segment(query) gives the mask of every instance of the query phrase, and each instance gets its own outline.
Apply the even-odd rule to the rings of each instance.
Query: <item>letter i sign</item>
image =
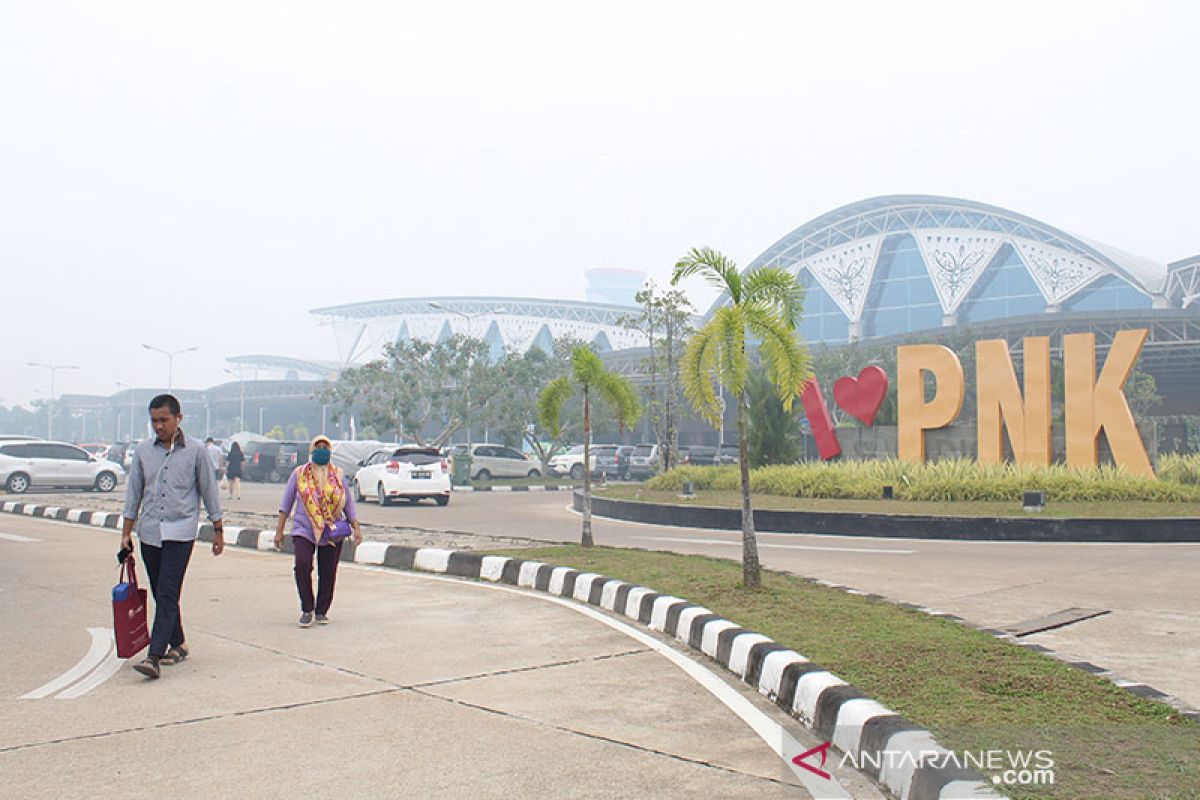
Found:
[[[866,366],[856,378],[847,376],[838,379],[834,385],[834,399],[839,406],[868,426],[872,426],[876,416],[887,394],[889,382],[886,372],[878,366]],[[800,396],[821,457],[825,461],[840,455],[841,447],[819,383],[815,377],[804,386]]]

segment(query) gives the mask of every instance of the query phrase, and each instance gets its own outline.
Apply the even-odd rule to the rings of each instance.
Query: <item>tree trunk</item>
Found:
[[[592,529],[591,485],[590,464],[590,394],[589,389],[585,384],[583,392],[584,416],[583,431],[584,453],[583,467],[584,481],[583,509],[581,546],[590,547],[594,545]]]
[[[745,395],[739,393],[736,397],[739,444],[739,466],[741,482],[742,502],[743,568],[743,585],[749,588],[758,588],[761,584],[761,571],[750,494],[749,459],[746,426]]]

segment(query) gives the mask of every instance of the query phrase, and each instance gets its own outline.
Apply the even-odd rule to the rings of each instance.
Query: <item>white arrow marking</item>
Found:
[[[113,646],[113,636],[110,630],[102,628],[89,628],[88,630],[92,637],[91,647],[85,656],[70,669],[57,678],[22,696],[21,699],[41,699],[68,686],[101,664],[104,657]]]
[[[108,651],[107,659],[86,678],[81,682],[57,695],[55,699],[75,699],[91,691],[117,673],[128,660],[117,657],[115,649]]]

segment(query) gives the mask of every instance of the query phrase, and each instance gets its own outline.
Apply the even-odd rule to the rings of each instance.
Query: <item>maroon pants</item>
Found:
[[[326,614],[331,606],[339,561],[344,540],[339,540],[336,545],[326,545],[318,547],[302,536],[293,536],[294,556],[294,571],[296,584],[300,598],[302,612],[314,612],[320,615]],[[316,554],[318,574],[318,589],[314,605],[312,578],[314,550]]]

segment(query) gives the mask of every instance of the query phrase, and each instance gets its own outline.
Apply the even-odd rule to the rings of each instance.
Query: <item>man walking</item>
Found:
[[[223,459],[221,447],[216,444],[211,436],[206,439],[205,445],[207,454],[210,460],[218,485],[219,485],[222,478],[222,461]]]
[[[134,452],[128,476],[122,535],[122,548],[132,551],[132,533],[136,524],[142,558],[148,572],[155,601],[155,615],[147,658],[133,668],[149,678],[159,678],[161,665],[177,664],[190,654],[182,628],[179,602],[183,581],[198,532],[200,502],[204,505],[214,529],[212,552],[217,557],[224,550],[223,527],[218,485],[205,445],[195,439],[186,438],[180,426],[182,415],[178,400],[169,393],[153,397],[149,405],[150,420],[155,436],[140,443]]]

